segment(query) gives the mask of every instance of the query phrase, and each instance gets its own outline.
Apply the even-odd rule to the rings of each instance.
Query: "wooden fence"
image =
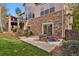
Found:
[[[65,38],[68,40],[79,40],[79,30],[66,30],[65,33]]]

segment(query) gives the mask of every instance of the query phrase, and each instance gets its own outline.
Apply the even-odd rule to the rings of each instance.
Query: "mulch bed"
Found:
[[[4,33],[0,33],[0,36],[5,36],[6,37],[13,38],[17,39],[17,34],[13,32],[9,33],[11,32],[2,32]]]

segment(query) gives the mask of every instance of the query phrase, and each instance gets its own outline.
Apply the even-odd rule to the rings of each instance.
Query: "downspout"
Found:
[[[62,6],[62,37],[64,37],[64,26],[63,28],[64,24],[63,21],[64,23],[64,16],[63,18],[64,14],[64,11],[63,13],[64,9],[63,4]]]

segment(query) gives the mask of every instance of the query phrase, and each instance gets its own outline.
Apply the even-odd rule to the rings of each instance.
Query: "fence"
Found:
[[[65,30],[65,37],[68,41],[68,38],[70,40],[74,40],[79,39],[79,30]]]

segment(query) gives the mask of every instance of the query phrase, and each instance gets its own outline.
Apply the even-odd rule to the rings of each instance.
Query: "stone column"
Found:
[[[8,27],[8,32],[11,32],[11,17],[9,15]]]

